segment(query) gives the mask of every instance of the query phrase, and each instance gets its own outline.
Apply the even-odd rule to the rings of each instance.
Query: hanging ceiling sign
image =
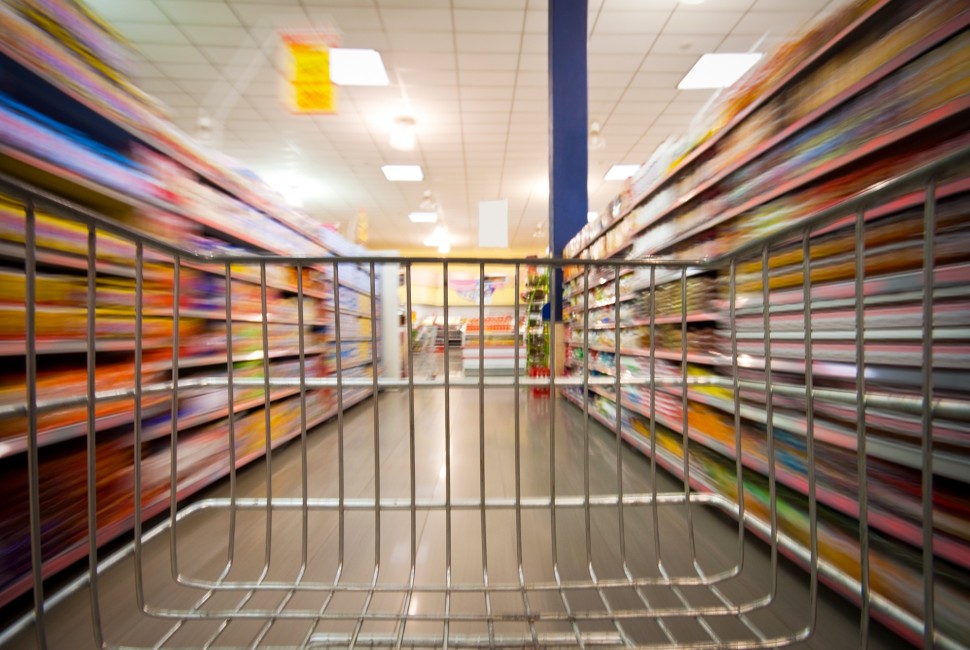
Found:
[[[286,104],[291,112],[298,114],[333,114],[337,112],[337,94],[330,75],[330,49],[338,45],[337,35],[314,32],[300,32],[290,31],[281,33],[286,83],[284,92]]]

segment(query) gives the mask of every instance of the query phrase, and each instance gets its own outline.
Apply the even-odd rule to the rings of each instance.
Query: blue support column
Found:
[[[550,253],[556,257],[561,256],[563,249],[570,239],[585,225],[588,208],[587,180],[588,166],[588,131],[587,36],[587,0],[549,0],[549,53],[550,132]],[[562,295],[562,273],[556,272],[551,288],[557,297]],[[555,321],[561,321],[561,299],[557,305],[557,313],[552,316]]]

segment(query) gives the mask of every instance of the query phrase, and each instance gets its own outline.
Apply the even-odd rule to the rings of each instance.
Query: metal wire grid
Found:
[[[246,646],[266,645],[275,628],[301,624],[303,646],[470,647],[570,646],[707,647],[777,647],[808,638],[814,632],[820,575],[858,598],[861,639],[867,639],[870,611],[920,634],[927,646],[956,647],[958,643],[937,631],[934,620],[933,455],[932,421],[935,416],[967,417],[966,403],[934,395],[932,365],[924,363],[922,396],[911,397],[866,391],[864,338],[856,341],[856,391],[817,388],[813,379],[812,336],[805,335],[805,384],[799,387],[773,385],[769,308],[769,258],[774,246],[801,239],[805,333],[812,332],[810,242],[812,235],[854,214],[856,293],[863,295],[866,210],[915,189],[925,192],[923,269],[933,269],[937,180],[966,172],[966,150],[889,182],[722,260],[638,261],[325,258],[202,255],[172,247],[44,193],[3,178],[8,191],[25,198],[26,344],[27,402],[4,413],[27,415],[27,461],[29,467],[33,610],[0,636],[0,643],[31,627],[38,646],[47,647],[47,617],[76,592],[87,591],[96,644],[114,647],[105,634],[101,578],[133,559],[135,604],[145,618],[165,623],[149,647],[176,645],[185,628],[195,623],[209,624],[203,647],[223,646],[225,630],[240,621],[256,622]],[[406,378],[345,378],[341,365],[341,318],[335,318],[336,375],[310,377],[305,367],[303,267],[328,268],[337,287],[344,264],[364,265],[370,276],[370,315],[376,319],[375,270],[382,264],[404,265],[407,314],[412,311],[412,269],[419,264],[440,265],[447,297],[449,268],[466,264],[479,269],[479,317],[483,323],[485,265],[513,264],[518,288],[521,265],[584,268],[583,295],[588,300],[591,270],[606,269],[619,297],[622,269],[649,269],[649,293],[668,280],[680,281],[682,317],[687,315],[687,275],[692,269],[727,269],[729,283],[730,376],[720,384],[733,390],[735,432],[740,431],[740,395],[743,387],[805,399],[809,541],[806,546],[779,531],[776,462],[768,462],[769,513],[766,521],[727,497],[694,490],[696,471],[683,453],[680,489],[658,489],[655,388],[665,385],[681,388],[683,448],[689,447],[687,387],[718,382],[690,377],[683,361],[679,378],[660,378],[655,373],[656,305],[651,300],[649,376],[593,377],[586,355],[580,376],[477,378],[419,378],[411,369]],[[40,401],[36,396],[36,207],[88,226],[88,311],[96,312],[97,228],[135,242],[136,318],[135,365],[142,363],[142,305],[145,248],[170,257],[175,280],[172,381],[144,386],[137,372],[133,391],[96,391],[95,319],[88,321],[86,396]],[[867,520],[865,408],[868,404],[919,414],[923,423],[921,457],[925,618],[916,617],[870,589],[869,526],[859,523],[860,572],[858,581],[819,557],[818,545],[813,402],[819,396],[856,407],[858,415],[858,501],[861,523]],[[230,286],[234,266],[248,263],[260,269],[262,309],[266,314],[266,270],[269,265],[294,265],[298,271],[300,375],[297,379],[272,378],[265,353],[262,378],[235,377],[231,344],[224,377],[179,379],[179,272],[186,261],[225,265],[227,341],[232,341]],[[101,401],[134,397],[134,450],[141,450],[141,400],[151,393],[172,393],[170,510],[166,519],[147,531],[136,515],[132,542],[109,557],[99,559],[97,530],[95,405]],[[265,473],[257,497],[243,496],[237,488],[235,444],[229,443],[228,496],[178,504],[178,395],[199,388],[226,387],[231,411],[234,387],[261,385],[265,396]],[[38,413],[79,404],[87,405],[88,571],[60,592],[46,594],[42,574],[37,426]],[[372,400],[372,497],[347,495],[344,394],[353,388],[404,389],[407,399],[407,486],[401,494],[383,490],[381,400]],[[535,385],[582,390],[582,493],[563,494],[556,458],[562,435],[554,413],[548,416],[546,492],[523,495],[522,451],[521,391]],[[613,491],[591,490],[591,388],[607,387],[619,396],[624,386],[650,386],[649,490],[628,490],[629,452],[624,449],[620,416],[614,419]],[[740,378],[735,297],[738,263],[761,258],[765,363],[763,383]],[[299,442],[299,496],[274,494],[274,449],[269,394],[273,387],[298,387],[302,406]],[[334,493],[312,494],[306,392],[318,388],[335,388],[337,475]],[[416,399],[422,390],[443,390],[444,495],[418,497]],[[478,496],[461,497],[452,493],[452,391],[478,390]],[[486,404],[491,391],[511,391],[514,464],[512,490],[488,496]],[[804,622],[778,634],[761,629],[754,619],[779,603],[779,552],[799,561],[809,569]],[[225,520],[224,560],[216,574],[185,569],[194,563],[178,535],[214,513]],[[170,580],[193,596],[189,601],[153,603],[146,593],[146,547],[167,540]],[[697,537],[695,521],[715,510],[737,519],[732,561],[719,565],[697,551],[710,547]],[[444,579],[419,581],[419,517],[443,517]],[[455,577],[455,520],[478,515],[481,573],[475,580]],[[499,580],[488,549],[490,520],[511,513],[514,539],[513,578]],[[336,516],[336,561],[328,578],[311,575],[313,518]],[[752,563],[749,530],[767,542],[769,571],[760,594],[740,600],[728,594]],[[381,537],[402,535],[384,520],[399,515],[407,519],[408,551],[404,580],[385,580]],[[287,578],[273,574],[274,546],[282,544],[273,524],[293,513],[299,518],[298,564]],[[373,561],[370,579],[348,579],[343,567],[363,549],[347,547],[360,516],[372,520]],[[552,575],[538,580],[527,572],[525,559],[535,539],[524,539],[525,518],[542,518]],[[237,575],[254,557],[236,550],[239,522],[256,512],[263,535],[263,559]],[[690,560],[684,567],[664,558],[662,537],[671,512],[684,519],[683,538]],[[923,358],[933,358],[933,273],[923,273]],[[596,566],[604,512],[611,513],[618,566]],[[743,494],[742,437],[735,435],[736,494]],[[141,510],[141,453],[133,455],[135,508]],[[677,621],[693,620],[704,633],[697,637],[677,636]],[[775,459],[771,398],[766,401],[768,457]],[[577,574],[558,553],[564,544],[580,550]],[[581,522],[568,543],[561,537],[562,522],[575,515]],[[426,597],[443,603],[439,611],[416,611],[415,604]],[[686,317],[681,319],[681,361],[688,358]],[[589,349],[589,309],[583,309],[583,348]],[[862,300],[854,308],[857,332],[866,325]],[[556,368],[556,332],[551,329],[550,366]],[[635,518],[638,538],[630,549],[628,529]],[[372,361],[377,362],[377,331],[371,328]],[[464,596],[475,596],[478,607],[458,606]],[[269,350],[266,318],[262,319],[263,350]],[[273,607],[258,604],[264,594],[276,596]],[[225,595],[240,596],[231,606],[220,605]],[[408,345],[408,368],[414,369],[414,349]],[[614,322],[620,322],[620,301],[614,301]],[[621,357],[621,336],[615,335],[615,355]],[[334,311],[340,313],[339,291],[334,290]],[[522,305],[516,299],[514,321],[518,324]],[[725,620],[734,624],[734,633],[723,633]],[[520,333],[513,348],[518,368]],[[407,318],[407,342],[412,340],[412,324]],[[310,597],[314,607],[296,606]]]

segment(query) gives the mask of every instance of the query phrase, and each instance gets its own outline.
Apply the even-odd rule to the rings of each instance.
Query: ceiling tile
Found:
[[[399,72],[402,81],[406,87],[431,87],[435,86],[456,87],[456,79],[454,73],[444,73],[441,71],[414,70],[406,69]]]
[[[184,95],[182,88],[170,79],[164,78],[152,78],[142,79],[139,84],[140,88],[150,94],[167,94]]]
[[[127,22],[111,21],[113,26],[137,47],[145,43],[173,44],[177,45],[188,43],[188,39],[180,30],[170,23],[158,24],[139,22]]]
[[[452,35],[447,32],[426,32],[404,31],[402,32],[390,32],[389,37],[389,46],[394,53],[401,52],[438,52],[445,53],[454,51],[455,46]]]
[[[231,46],[243,48],[253,48],[256,43],[246,30],[240,27],[235,27],[208,25],[183,25],[182,29],[187,37],[195,44],[209,46]]]
[[[639,35],[661,33],[671,16],[670,11],[605,11],[598,14],[594,19],[590,18],[590,28],[599,34],[607,33],[612,34],[635,34]]]
[[[287,29],[305,29],[313,26],[306,11],[299,5],[287,5],[263,3],[246,3],[233,3],[233,8],[242,22],[249,27],[257,27],[269,30],[280,28]]]
[[[140,50],[144,56],[157,63],[184,63],[198,64],[207,62],[204,55],[198,48],[192,45],[168,45],[151,43],[147,43],[140,46]]]
[[[590,39],[588,47],[589,54],[644,54],[649,51],[655,38],[655,34],[634,35],[594,33]]]
[[[684,75],[679,73],[661,72],[642,72],[632,79],[630,86],[640,88],[676,88],[678,83],[683,79]]]
[[[474,33],[460,32],[455,34],[456,47],[459,53],[469,52],[496,53],[518,53],[523,40],[518,34],[500,33]]]
[[[516,85],[522,87],[527,87],[531,86],[546,87],[548,86],[548,73],[544,72],[532,72],[520,71],[516,77]]]
[[[698,60],[698,56],[694,54],[663,54],[655,52],[651,52],[644,60],[641,68],[641,72],[676,72],[682,75],[686,74]]]
[[[589,54],[587,63],[589,74],[601,72],[634,72],[640,65],[644,58],[642,54],[638,53],[632,54]]]
[[[446,9],[382,9],[379,13],[385,29],[393,34],[395,32],[445,32],[450,34],[452,30],[452,12]]]
[[[521,10],[481,10],[455,9],[454,14],[454,27],[457,32],[482,32],[505,33],[516,31],[523,25],[525,18],[525,12]]]
[[[548,51],[548,35],[545,33],[526,33],[521,40],[521,50],[523,53],[536,54],[546,54]]]
[[[635,78],[632,74],[625,72],[604,72],[598,71],[588,73],[588,83],[592,94],[592,89],[601,87],[614,88],[624,88]]]
[[[442,56],[436,53],[420,52],[395,52],[386,58],[385,63],[389,63],[397,70],[411,69],[426,70],[455,70],[459,63],[456,63],[455,57],[447,56]]]
[[[479,70],[484,71],[507,70],[516,70],[519,64],[519,56],[513,53],[509,54],[483,53],[458,53],[458,67],[463,70]]]
[[[353,30],[357,31],[370,30],[382,30],[383,27],[378,10],[372,7],[360,6],[358,1],[357,6],[337,7],[320,7],[306,6],[306,12],[313,23],[322,26],[326,25],[335,27],[341,30]]]
[[[786,35],[808,22],[813,15],[811,12],[800,11],[796,12],[750,12],[744,15],[733,29],[733,34],[746,34],[759,35],[763,34]]]
[[[548,16],[547,11],[541,10],[533,10],[530,4],[530,8],[526,13],[524,31],[527,33],[540,33],[544,34],[548,32]]]
[[[114,23],[128,21],[142,23],[168,23],[169,19],[162,13],[152,0],[127,0],[120,2],[113,0],[87,0],[86,5],[98,15],[110,23]]]
[[[792,7],[792,3],[788,0],[755,0],[751,7],[751,11],[781,11],[779,12],[791,11]],[[821,11],[826,8],[829,4],[836,4],[842,5],[846,4],[845,0],[837,0],[833,3],[828,0],[799,0],[798,5],[798,9],[805,11]]]
[[[460,84],[464,86],[503,86],[511,89],[516,80],[516,76],[514,71],[470,71],[460,70],[458,75]]]
[[[717,12],[713,11],[695,12],[688,12],[677,10],[670,18],[664,30],[664,34],[701,35],[722,35],[738,22],[742,18],[743,12]]]
[[[526,53],[524,49],[519,56],[519,70],[528,71],[532,72],[537,71],[546,72],[548,69],[548,55],[544,53]]]
[[[650,53],[667,54],[671,55],[700,54],[715,51],[724,36],[712,35],[661,34],[653,43]]]
[[[219,72],[207,63],[171,63],[159,62],[158,66],[168,77],[178,80],[194,80],[201,79],[214,81],[220,77]]]
[[[176,23],[207,25],[241,26],[236,15],[225,2],[221,2],[190,0],[155,0],[160,9]]]

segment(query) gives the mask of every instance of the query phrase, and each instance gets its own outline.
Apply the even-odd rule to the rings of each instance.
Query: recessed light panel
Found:
[[[641,166],[637,164],[614,164],[604,177],[604,180],[609,181],[620,181],[625,180],[633,175]]]
[[[424,177],[420,165],[384,165],[381,168],[386,178],[391,181],[422,181]]]
[[[389,80],[380,53],[372,49],[331,48],[329,52],[331,81],[336,84],[346,86],[389,86]]]
[[[691,89],[715,89],[729,87],[736,82],[762,58],[763,53],[710,53],[702,56],[678,85],[678,89],[684,90]]]
[[[437,212],[412,212],[408,215],[411,222],[418,223],[435,223],[437,220]]]

